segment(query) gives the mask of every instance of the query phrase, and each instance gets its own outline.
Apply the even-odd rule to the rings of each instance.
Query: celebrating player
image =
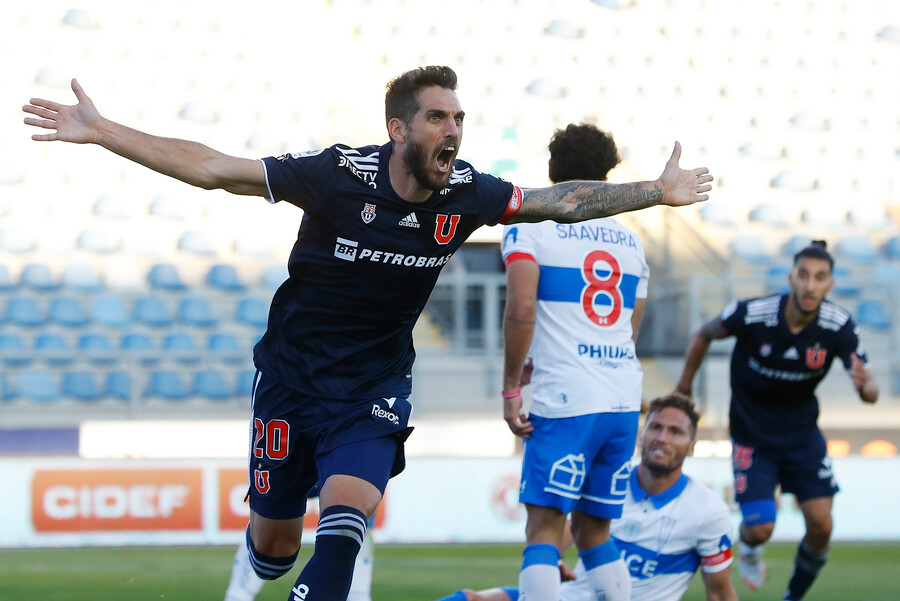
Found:
[[[609,535],[609,522],[620,515],[637,433],[641,396],[642,375],[634,344],[645,304],[650,273],[639,236],[611,217],[573,225],[550,222],[505,226],[502,251],[507,267],[507,294],[504,324],[505,359],[503,396],[505,417],[512,432],[526,439],[519,499],[527,509],[526,542],[518,587],[530,601],[558,601],[559,593],[558,551],[569,512],[574,540],[593,586],[605,589],[608,600],[616,601],[629,599],[630,581],[627,569]],[[621,161],[613,137],[591,125],[582,124],[555,131],[550,143],[549,177],[554,183],[575,180],[606,180],[608,172]],[[523,402],[520,385],[529,348],[533,351],[533,371],[525,377],[532,385],[532,403],[528,417],[522,416]]]
[[[103,118],[77,81],[72,80],[75,106],[35,98],[24,107],[26,124],[51,131],[31,136],[33,140],[93,143],[158,172],[199,187],[293,203],[304,211],[297,239],[288,263],[289,279],[274,293],[266,332],[254,349],[253,438],[250,456],[250,519],[246,539],[250,561],[260,578],[275,579],[291,570],[298,552],[307,491],[321,479],[319,523],[314,554],[299,575],[290,598],[298,601],[345,600],[355,559],[366,533],[366,522],[379,504],[388,479],[403,470],[413,359],[412,329],[443,267],[470,234],[482,225],[544,220],[579,221],[661,204],[684,205],[707,199],[712,178],[707,169],[681,170],[678,142],[659,180],[618,185],[595,182],[574,182],[524,191],[508,182],[476,171],[458,157],[465,116],[456,94],[457,76],[450,68],[432,66],[409,71],[389,82],[384,103],[389,143],[355,148],[339,144],[324,149],[255,160],[229,156],[199,143],[150,135]]]
[[[833,287],[833,260],[823,241],[816,241],[796,254],[789,280],[791,289],[788,294],[732,303],[691,337],[677,391],[690,395],[693,381],[712,340],[734,335],[736,339],[731,361],[731,382],[730,433],[733,440],[733,462],[736,496],[744,516],[740,528],[739,567],[743,580],[752,590],[760,587],[766,578],[761,546],[772,534],[776,517],[775,488],[779,482],[784,491],[794,493],[806,521],[806,534],[798,546],[793,573],[784,600],[801,600],[826,562],[832,528],[832,499],[838,490],[824,438],[817,425],[819,410],[815,390],[837,355],[848,371],[861,401],[874,404],[880,390],[868,366],[855,323],[848,312],[824,299]]]
[[[682,598],[698,568],[701,572],[708,601],[735,601],[737,596],[731,584],[732,540],[733,527],[728,506],[717,495],[682,472],[683,459],[693,453],[699,416],[690,400],[677,393],[653,400],[650,404],[644,430],[640,440],[641,462],[628,479],[628,490],[621,519],[613,520],[611,527],[612,539],[626,559],[631,574],[631,601],[676,601]],[[604,598],[605,590],[596,591],[591,580],[586,576],[584,563],[581,559],[575,567],[574,579],[561,583],[558,601],[593,601]],[[504,587],[481,591],[461,590],[440,601],[518,601],[520,590]]]

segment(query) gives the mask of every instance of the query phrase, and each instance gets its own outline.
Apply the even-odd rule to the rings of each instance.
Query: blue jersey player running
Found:
[[[640,237],[613,218],[601,218],[574,225],[551,222],[505,226],[502,251],[507,267],[507,296],[504,320],[505,361],[503,390],[505,419],[513,433],[526,438],[519,499],[527,509],[526,540],[518,586],[529,601],[559,601],[558,549],[569,513],[574,539],[587,571],[585,577],[611,601],[628,601],[631,587],[628,570],[609,534],[610,520],[621,516],[637,431],[641,397],[642,374],[634,345],[647,296],[649,271]],[[551,181],[604,180],[620,160],[613,137],[589,124],[571,125],[555,132],[550,142],[549,174]],[[533,371],[529,376],[532,401],[527,419],[522,414],[521,381],[529,349],[533,357]]]
[[[250,519],[246,539],[249,561],[261,578],[274,579],[290,571],[299,550],[307,490],[320,480],[320,517],[314,553],[300,574],[289,598],[296,601],[340,601],[346,598],[355,559],[366,532],[366,522],[379,504],[388,479],[403,470],[413,358],[412,331],[442,268],[471,233],[483,225],[552,219],[568,223],[659,205],[685,205],[708,199],[712,178],[707,169],[681,170],[679,143],[658,180],[635,183],[570,182],[546,188],[525,190],[476,170],[458,158],[465,116],[456,93],[457,77],[451,68],[432,66],[408,71],[388,83],[384,105],[389,142],[355,149],[339,144],[324,149],[256,160],[230,156],[199,143],[147,134],[103,118],[77,81],[72,80],[75,106],[32,97],[24,123],[48,131],[31,136],[33,140],[96,144],[130,160],[194,186],[292,203],[304,211],[298,235],[288,263],[289,278],[276,292],[270,308],[267,331],[253,351],[257,373],[253,388],[253,433],[250,452]]]
[[[859,339],[858,330],[849,313],[824,298],[833,289],[833,260],[822,241],[816,241],[796,254],[789,280],[791,290],[788,294],[730,303],[718,317],[702,327],[692,338],[686,351],[685,364],[676,391],[690,395],[693,380],[712,340],[734,335],[736,339],[731,361],[731,382],[730,433],[733,440],[733,462],[736,498],[744,516],[740,527],[739,570],[744,581],[752,590],[760,587],[766,579],[761,547],[772,535],[776,516],[775,488],[780,482],[782,489],[795,495],[806,521],[806,533],[797,550],[794,569],[784,599],[795,601],[803,597],[826,562],[832,528],[831,508],[834,494],[838,491],[823,435],[817,425],[819,410],[815,390],[837,356],[845,364],[861,401],[875,403],[879,390]]]

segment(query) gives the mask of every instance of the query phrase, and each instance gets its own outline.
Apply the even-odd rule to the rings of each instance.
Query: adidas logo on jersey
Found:
[[[791,347],[785,351],[782,358],[789,359],[799,359],[799,353],[795,347]]]
[[[415,212],[411,212],[411,213],[401,220],[399,221],[399,225],[405,227],[416,228],[420,228],[420,224],[417,219]]]

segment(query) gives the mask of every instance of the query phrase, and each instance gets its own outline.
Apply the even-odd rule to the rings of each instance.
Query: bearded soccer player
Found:
[[[103,118],[77,81],[71,81],[77,104],[70,106],[34,97],[24,108],[26,124],[49,131],[31,136],[35,140],[95,144],[153,170],[195,186],[292,203],[304,211],[297,238],[288,262],[289,279],[273,295],[267,330],[254,349],[253,428],[249,470],[251,515],[246,538],[249,560],[259,577],[273,580],[289,572],[298,554],[307,491],[320,480],[320,516],[314,554],[298,577],[289,599],[308,601],[341,601],[347,598],[355,559],[366,532],[366,522],[381,501],[387,481],[405,467],[403,443],[409,435],[411,370],[415,355],[411,333],[441,270],[470,234],[483,225],[552,219],[569,223],[659,205],[686,205],[707,199],[712,177],[705,168],[680,170],[678,142],[659,180],[617,185],[600,182],[570,182],[546,188],[523,190],[457,159],[465,116],[455,91],[458,79],[451,68],[432,66],[410,70],[388,83],[385,104],[388,143],[354,148],[343,145],[258,160],[229,156],[199,143],[147,134]]]
[[[653,400],[650,404],[643,433],[640,440],[641,460],[628,479],[627,492],[621,519],[613,520],[611,526],[612,539],[627,561],[631,582],[631,601],[677,601],[682,598],[699,567],[708,601],[737,601],[737,596],[731,583],[732,545],[733,527],[728,506],[715,493],[682,472],[684,459],[693,454],[699,415],[689,399],[678,393]],[[584,562],[580,559],[572,573],[563,564],[559,567],[566,578],[559,590],[558,601],[593,601],[606,598],[606,589],[597,590],[587,576]],[[440,601],[520,601],[520,590],[508,587],[479,591],[461,590]]]
[[[872,374],[851,314],[825,299],[834,286],[833,273],[834,262],[823,241],[816,241],[795,255],[793,268],[789,275],[790,293],[731,303],[715,318],[693,335],[686,351],[684,367],[676,391],[690,395],[693,381],[712,340],[732,336],[736,338],[730,366],[731,380],[730,432],[733,442],[733,463],[736,497],[744,517],[740,526],[739,567],[743,581],[752,589],[760,588],[766,577],[761,547],[772,535],[776,518],[775,487],[780,483],[783,491],[794,493],[804,516],[807,532],[797,548],[793,572],[784,599],[790,601],[801,600],[826,562],[832,529],[832,500],[838,490],[824,438],[817,424],[819,408],[815,390],[837,356],[845,366],[861,401],[874,404],[880,391]]]

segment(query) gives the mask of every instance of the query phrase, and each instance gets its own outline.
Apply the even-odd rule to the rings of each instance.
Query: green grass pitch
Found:
[[[0,550],[0,600],[9,601],[159,601],[221,601],[228,581],[233,549],[220,547],[114,548]],[[521,548],[515,545],[448,545],[380,546],[376,545],[372,601],[433,601],[460,588],[483,588],[516,584]],[[811,601],[858,601],[896,599],[900,593],[900,574],[897,569],[900,544],[837,543],[833,546],[829,562],[807,597]],[[738,580],[735,567],[733,577],[740,598],[756,601],[780,601],[790,573],[795,544],[769,544],[766,550],[769,577],[766,585],[759,591],[751,592]],[[261,601],[285,601],[300,568],[296,567],[290,575],[266,585],[257,599]],[[685,597],[685,601],[704,600],[702,582],[698,575]],[[298,560],[299,567],[308,557],[311,549],[304,547]]]

